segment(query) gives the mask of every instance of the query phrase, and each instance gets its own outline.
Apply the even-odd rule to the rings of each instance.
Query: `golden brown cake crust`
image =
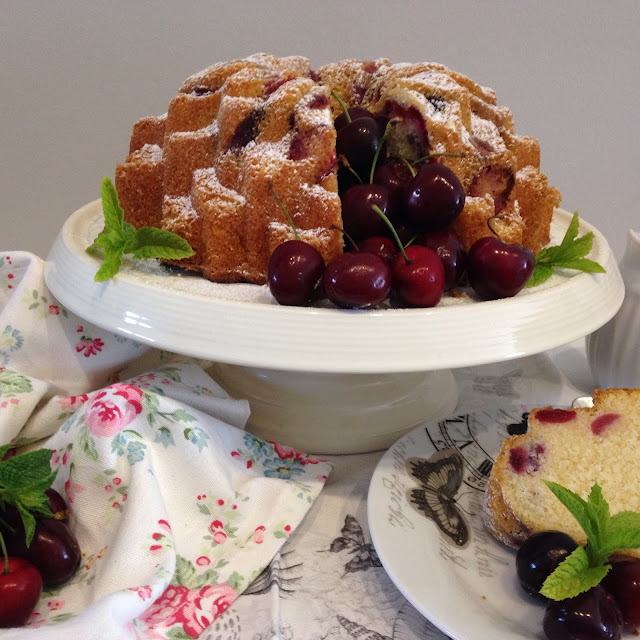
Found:
[[[333,96],[337,93],[348,107],[359,105],[399,122],[389,131],[388,150],[413,161],[430,152],[458,154],[437,159],[451,168],[460,179],[467,195],[466,207],[453,226],[467,249],[477,238],[492,234],[487,220],[506,242],[523,244],[536,252],[548,241],[551,216],[561,197],[539,171],[540,155],[537,139],[515,134],[511,110],[497,104],[495,92],[438,63],[391,63],[388,59],[338,61],[312,71],[309,60],[300,56],[278,57],[262,53],[242,59],[215,64],[187,78],[163,116],[142,118],[133,128],[129,156],[116,169],[116,184],[127,221],[136,226],[159,226],[184,236],[197,251],[194,257],[176,263],[217,281],[265,283],[269,254],[277,244],[292,234],[271,190],[281,198],[302,235],[322,253],[326,263],[343,251],[341,204],[338,196],[335,118],[341,108]]]

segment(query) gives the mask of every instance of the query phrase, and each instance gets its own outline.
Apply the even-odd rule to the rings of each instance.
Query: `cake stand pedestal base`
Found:
[[[208,372],[232,397],[245,398],[249,401],[251,413],[246,430],[266,439],[310,453],[319,454],[355,454],[387,449],[398,439],[421,423],[450,415],[454,412],[458,399],[457,383],[449,370],[407,373],[360,374],[310,373],[293,372],[215,363]]]

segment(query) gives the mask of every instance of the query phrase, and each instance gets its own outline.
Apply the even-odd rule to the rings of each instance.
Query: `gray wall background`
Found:
[[[238,0],[234,2],[165,2],[74,0],[0,0],[0,249],[29,250],[45,258],[61,223],[78,207],[98,197],[101,177],[113,174],[115,164],[125,158],[132,123],[141,116],[163,113],[185,77],[215,62],[263,51],[279,55],[306,55],[317,66],[337,59],[386,57],[394,61],[437,61],[497,90],[498,102],[513,109],[517,131],[541,139],[543,170],[563,194],[563,208],[577,211],[606,235],[617,257],[623,254],[628,228],[640,229],[638,190],[640,167],[640,50],[640,1],[585,2],[433,1],[342,1]]]

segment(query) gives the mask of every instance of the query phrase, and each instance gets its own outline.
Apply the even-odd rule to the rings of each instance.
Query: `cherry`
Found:
[[[403,195],[404,211],[408,220],[423,231],[441,230],[449,226],[461,212],[465,203],[465,193],[461,183],[453,171],[443,164],[435,163],[427,163],[422,165],[416,175],[405,188]]]
[[[80,565],[81,553],[76,537],[65,522],[52,518],[36,519],[34,536],[28,548],[26,544],[24,528],[21,524],[5,534],[6,547],[9,553],[29,561],[39,570],[45,585],[54,586],[64,583],[74,574]]]
[[[353,186],[345,193],[342,199],[342,214],[344,230],[356,242],[371,236],[387,235],[388,227],[379,214],[373,209],[374,205],[380,208],[390,221],[395,218],[395,210],[389,190],[384,186],[366,183]]]
[[[517,294],[526,284],[530,278],[535,265],[535,258],[533,253],[528,249],[520,245],[508,245],[496,237],[483,237],[476,241],[471,247],[468,253],[467,272],[470,285],[481,298],[488,300],[511,297]]]
[[[438,255],[443,263],[445,271],[445,290],[449,290],[461,284],[466,271],[467,257],[467,253],[462,243],[456,234],[450,230],[443,230],[423,234],[416,239],[416,243],[433,249]]]
[[[8,557],[8,570],[5,570],[5,561],[0,553],[0,627],[17,627],[26,624],[38,603],[43,589],[43,580],[36,567],[21,557]]]
[[[54,488],[50,488],[45,491],[45,495],[49,498],[49,507],[53,515],[52,518],[66,522],[69,520],[70,510],[62,496]]]
[[[369,252],[357,251],[343,254],[333,260],[327,265],[323,277],[323,284],[325,292],[330,301],[342,308],[355,309],[366,309],[374,307],[382,302],[389,296],[391,288],[391,270],[387,263],[379,256]]]
[[[640,627],[640,560],[633,560],[615,561],[611,563],[612,567],[603,580],[602,585],[615,599],[622,613],[624,625],[630,628]]]
[[[397,248],[395,243],[389,238],[385,236],[371,236],[361,241],[358,245],[358,249],[361,251],[365,251],[379,255],[390,267],[393,263],[397,253]]]
[[[412,180],[414,176],[412,171],[406,163],[399,159],[393,158],[377,166],[374,172],[373,179],[373,183],[384,186],[390,191],[394,198],[401,198],[401,194]]]
[[[401,304],[412,307],[431,307],[436,306],[443,296],[445,284],[445,273],[443,264],[436,252],[427,247],[419,245],[412,245],[405,249],[406,257],[401,253],[397,255],[393,267],[393,283],[394,291]]]
[[[521,586],[529,594],[543,601],[549,600],[539,592],[545,580],[565,558],[577,547],[577,543],[567,534],[559,531],[543,531],[531,535],[522,545],[516,554],[516,571]]]
[[[378,120],[373,117],[362,117],[351,121],[348,125],[337,131],[336,144],[336,151],[339,156],[344,156],[353,170],[363,179],[368,177],[374,157],[382,139],[385,129]]]
[[[548,640],[620,640],[622,633],[622,616],[614,598],[601,585],[597,586],[573,598],[560,601],[550,601],[546,609],[543,622],[543,629]]]
[[[375,115],[366,108],[359,106],[348,108],[346,114],[344,111],[337,116],[334,121],[334,125],[337,131],[338,131],[344,128],[353,121],[364,117],[371,118],[375,118]]]
[[[270,291],[279,304],[286,305],[305,306],[309,305],[320,297],[322,292],[322,277],[325,265],[322,255],[311,245],[301,240],[288,240],[277,246],[271,255],[268,267],[268,283]]]

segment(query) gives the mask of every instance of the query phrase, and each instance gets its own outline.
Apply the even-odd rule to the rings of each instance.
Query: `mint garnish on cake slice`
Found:
[[[574,597],[598,585],[612,567],[607,560],[615,552],[640,547],[640,513],[625,511],[610,515],[609,506],[598,483],[594,484],[586,501],[575,493],[559,484],[549,481],[544,482],[576,519],[582,528],[587,538],[586,546],[579,546],[559,564],[543,583],[540,593],[553,600],[562,600]]]
[[[103,261],[94,278],[95,282],[104,282],[117,274],[121,266],[123,254],[131,254],[134,259],[144,259],[155,258],[173,260],[189,257],[195,253],[187,241],[175,234],[165,230],[151,227],[143,227],[137,230],[130,224],[124,221],[124,213],[119,201],[116,189],[109,177],[105,177],[102,182],[101,189],[102,204],[104,216],[104,227],[87,251],[90,255],[99,256],[101,248],[105,251]]]

